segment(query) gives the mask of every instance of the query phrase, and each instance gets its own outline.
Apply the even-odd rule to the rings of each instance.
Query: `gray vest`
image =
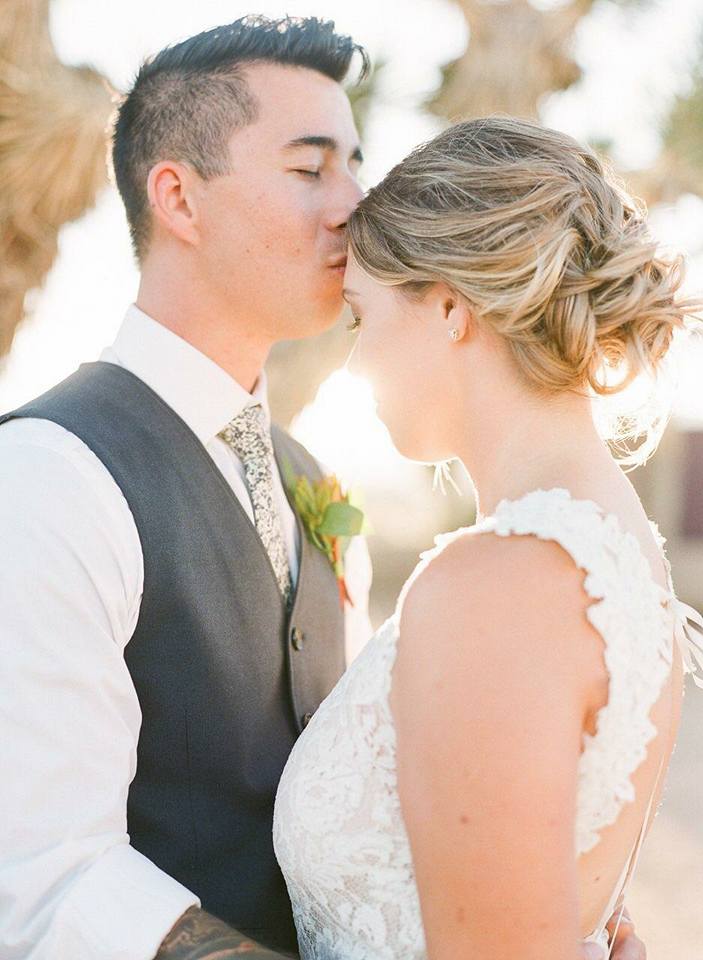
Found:
[[[288,616],[269,559],[247,514],[200,441],[178,415],[135,375],[111,363],[88,363],[43,396],[0,418],[0,424],[15,417],[45,418],[61,425],[82,439],[108,469],[125,496],[135,520],[144,556],[144,589],[138,623],[124,654],[143,712],[136,773],[128,795],[128,827],[132,845],[199,896],[205,908],[273,949],[297,950],[289,898],[273,853],[271,832],[274,797],[281,772],[298,734],[344,670],[343,618],[335,578],[330,564],[299,529],[302,548],[297,593]],[[315,460],[298,444],[275,426],[272,431],[277,462],[313,479],[321,476]]]

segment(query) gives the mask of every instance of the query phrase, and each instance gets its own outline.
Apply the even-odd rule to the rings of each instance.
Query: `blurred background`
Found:
[[[536,117],[590,143],[609,158],[629,188],[648,204],[654,231],[664,244],[687,253],[689,290],[703,291],[703,0],[290,0],[286,2],[185,0],[0,0],[0,408],[9,409],[45,390],[110,343],[138,286],[119,198],[107,179],[105,131],[116,95],[127,88],[141,60],[168,43],[251,12],[328,17],[370,50],[376,69],[363,87],[351,92],[364,145],[363,183],[369,187],[421,140],[429,138],[451,119],[501,112]],[[369,540],[375,571],[371,610],[375,626],[391,612],[401,584],[437,532],[473,522],[474,505],[468,480],[453,466],[456,488],[433,489],[433,469],[401,459],[375,415],[370,388],[346,366],[352,342],[342,323],[314,343],[282,343],[269,360],[274,415],[354,489],[360,490],[374,531]],[[703,694],[688,688],[680,740],[669,777],[666,800],[652,830],[629,901],[652,960],[702,960],[703,949]],[[673,354],[673,417],[657,455],[631,475],[650,514],[665,535],[680,597],[703,609],[703,337],[680,340]]]

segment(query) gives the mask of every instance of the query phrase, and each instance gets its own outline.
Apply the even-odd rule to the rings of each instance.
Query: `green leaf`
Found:
[[[309,540],[316,548],[320,550],[324,553],[327,553],[327,548],[323,541],[317,534],[315,530],[309,527],[307,531]]]
[[[313,515],[317,512],[316,499],[313,489],[307,477],[303,476],[298,481],[296,489],[296,500],[300,505],[300,513],[308,516]]]
[[[282,463],[282,470],[285,484],[288,490],[294,495],[297,483],[297,478],[289,459],[285,458]]]
[[[321,486],[316,489],[317,497],[317,509],[322,517],[331,501],[331,490],[326,486]]]
[[[321,523],[317,529],[317,533],[332,536],[354,536],[360,533],[363,526],[363,513],[355,507],[343,502],[333,502],[328,505]]]

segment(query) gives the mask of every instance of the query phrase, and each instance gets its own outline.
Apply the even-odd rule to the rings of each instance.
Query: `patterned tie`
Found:
[[[228,443],[243,463],[245,479],[252,503],[256,529],[268,554],[282,594],[289,607],[292,596],[292,582],[281,520],[275,506],[273,482],[274,458],[273,446],[262,406],[259,404],[247,407],[220,432],[219,436]]]

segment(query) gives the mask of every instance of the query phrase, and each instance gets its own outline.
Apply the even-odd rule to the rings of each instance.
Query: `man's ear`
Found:
[[[147,191],[150,208],[155,226],[160,227],[185,243],[194,244],[199,240],[198,221],[197,194],[195,187],[196,173],[188,165],[171,161],[160,161],[149,172],[147,183]]]

